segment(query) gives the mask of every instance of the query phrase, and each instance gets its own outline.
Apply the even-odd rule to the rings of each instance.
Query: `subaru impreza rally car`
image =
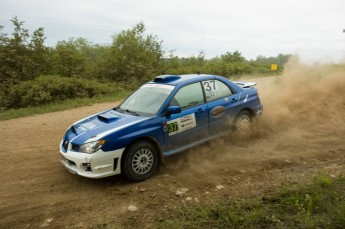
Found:
[[[257,116],[261,114],[263,110],[256,88],[252,87],[256,83],[233,82],[223,77],[212,75],[196,74],[188,75],[164,75],[155,77],[153,81],[146,83],[115,108],[96,114],[78,121],[69,127],[62,140],[60,145],[61,163],[72,173],[91,178],[101,178],[122,173],[128,178],[134,181],[141,181],[150,177],[156,169],[159,163],[164,161],[164,157],[180,152],[216,137],[251,124]]]

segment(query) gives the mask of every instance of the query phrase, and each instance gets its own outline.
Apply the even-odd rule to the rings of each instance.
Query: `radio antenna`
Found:
[[[205,28],[203,28],[203,33],[202,34],[200,46],[199,51],[198,58],[203,52],[202,47],[203,49],[203,43],[205,31]],[[202,73],[198,70],[196,74],[200,75]]]

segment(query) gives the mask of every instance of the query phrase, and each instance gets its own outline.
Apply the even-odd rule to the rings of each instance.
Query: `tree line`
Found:
[[[44,28],[38,28],[32,34],[24,26],[24,22],[15,17],[11,21],[14,27],[12,34],[3,33],[4,26],[0,25],[0,110],[36,105],[78,97],[90,97],[108,93],[119,87],[132,89],[158,75],[167,74],[184,74],[200,72],[221,75],[227,77],[235,77],[245,74],[272,74],[270,67],[273,62],[281,67],[277,70],[282,71],[282,66],[287,62],[289,55],[280,54],[276,57],[269,57],[259,56],[254,60],[246,60],[239,51],[229,52],[207,60],[204,53],[200,52],[198,56],[183,58],[179,57],[171,50],[167,55],[163,49],[162,42],[157,36],[145,33],[145,25],[141,22],[113,36],[111,44],[95,44],[83,38],[72,38],[58,42],[54,47],[48,47],[44,44],[46,37],[44,33]]]

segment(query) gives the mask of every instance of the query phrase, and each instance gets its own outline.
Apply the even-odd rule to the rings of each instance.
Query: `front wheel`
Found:
[[[156,148],[150,143],[146,141],[142,141],[132,144],[124,156],[124,158],[122,161],[122,170],[125,176],[131,180],[137,182],[142,181],[150,177],[155,171],[157,167],[158,161],[158,156]]]

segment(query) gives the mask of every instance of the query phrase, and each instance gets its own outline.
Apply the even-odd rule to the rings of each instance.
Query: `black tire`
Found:
[[[125,176],[132,181],[139,182],[149,178],[155,171],[157,167],[158,163],[158,154],[156,148],[150,143],[146,141],[142,141],[135,143],[129,147],[130,148],[126,152],[122,161],[122,171]]]
[[[250,132],[252,125],[253,119],[252,121],[252,116],[249,111],[245,110],[244,110],[240,112],[236,118],[235,123],[235,127],[236,131],[241,133],[242,134],[248,135]]]

